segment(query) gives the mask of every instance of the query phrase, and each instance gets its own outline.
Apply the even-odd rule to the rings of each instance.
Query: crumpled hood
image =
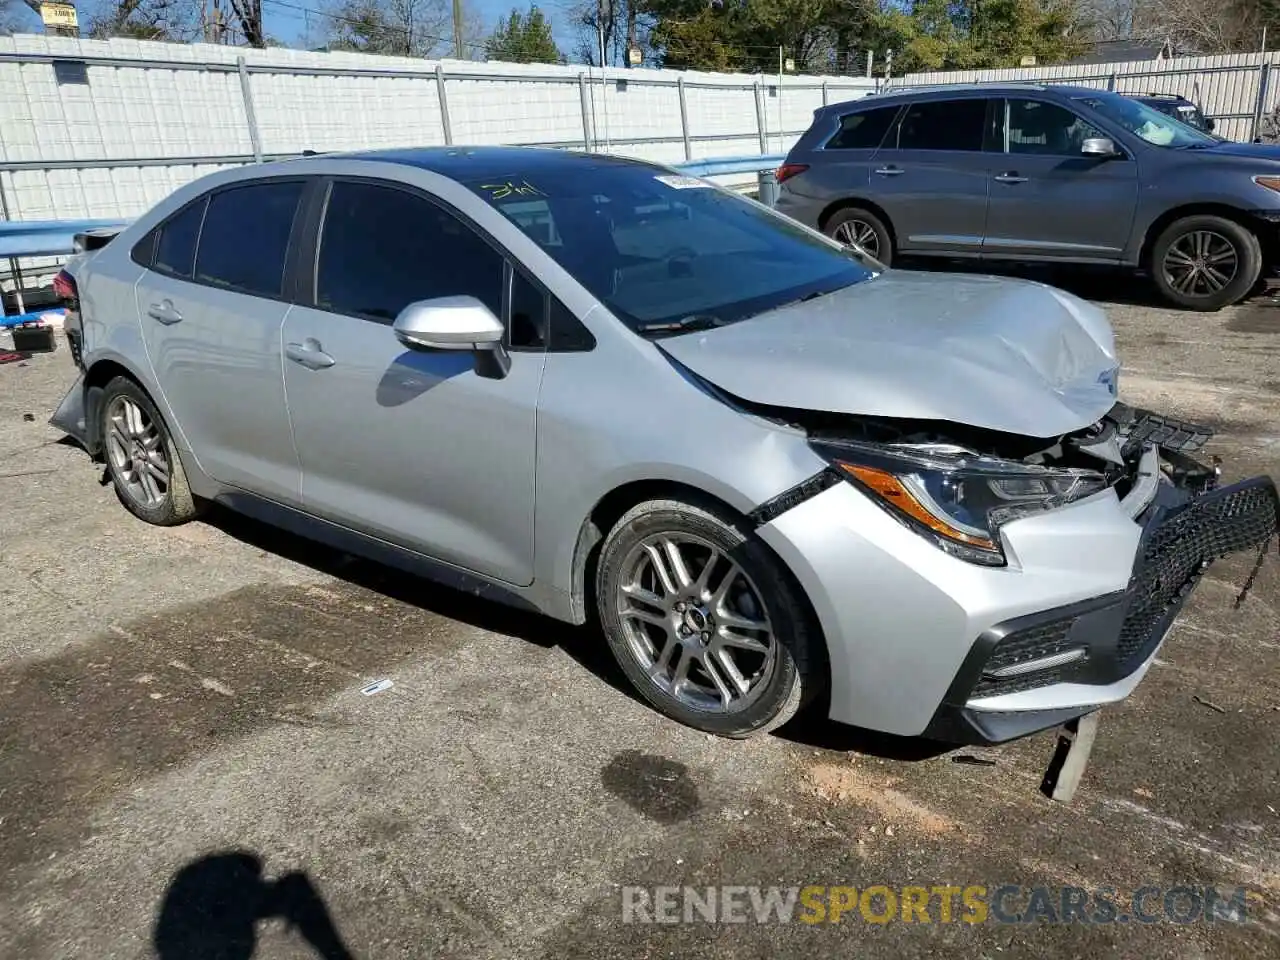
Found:
[[[1116,363],[1113,334],[1104,313],[1081,299],[1043,284],[991,277],[892,270],[872,279],[805,303],[794,304],[728,326],[663,339],[657,344],[678,362],[730,394],[761,404],[857,415],[947,421],[1033,437],[1058,436],[1093,424],[1115,404]]]

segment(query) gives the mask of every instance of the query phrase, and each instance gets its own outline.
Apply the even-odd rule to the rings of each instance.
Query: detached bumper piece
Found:
[[[1096,708],[1087,702],[1074,710],[983,711],[966,706],[972,700],[1024,692],[1057,683],[1108,685],[1129,676],[1155,652],[1199,579],[1214,561],[1240,551],[1263,551],[1279,531],[1280,499],[1272,479],[1261,477],[1221,488],[1186,502],[1171,505],[1157,500],[1144,517],[1143,543],[1128,587],[1125,592],[1012,620],[988,630],[977,640],[925,735],[965,743],[996,743],[1052,727]]]

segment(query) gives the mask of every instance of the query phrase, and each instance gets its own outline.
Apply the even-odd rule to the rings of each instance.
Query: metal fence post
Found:
[[[1270,62],[1264,62],[1259,66],[1258,93],[1255,105],[1250,137],[1251,142],[1258,137],[1262,118],[1266,110],[1266,104],[1268,96],[1269,78],[1271,66]]]
[[[692,152],[688,119],[685,82],[683,77],[678,77],[677,81],[682,137],[686,162],[692,159]]]
[[[822,103],[825,108],[829,103],[829,96],[828,81],[823,80],[821,87],[822,97]]]
[[[1117,74],[1113,72],[1109,75],[1107,91],[1114,92],[1117,84]]]
[[[754,93],[759,146],[761,155],[768,155],[767,132],[761,84],[757,81],[753,86]]]
[[[443,67],[440,63],[437,63],[435,70],[439,108],[441,117],[442,129],[445,145],[453,145],[453,138],[447,96],[446,78]]]
[[[591,125],[588,101],[588,94],[585,73],[579,72],[578,78],[580,97],[580,104],[583,132],[583,144],[585,152],[593,152],[593,131]]]
[[[263,161],[263,154],[250,83],[250,78],[245,58],[242,56],[237,58],[237,65],[251,145],[255,161],[259,163]]]

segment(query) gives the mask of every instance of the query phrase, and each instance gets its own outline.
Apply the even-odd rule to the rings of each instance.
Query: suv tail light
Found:
[[[78,299],[78,289],[74,277],[64,269],[57,274],[53,281],[53,290],[58,299],[67,305],[73,305]]]
[[[810,168],[807,164],[801,164],[785,163],[776,170],[776,181],[780,184]]]

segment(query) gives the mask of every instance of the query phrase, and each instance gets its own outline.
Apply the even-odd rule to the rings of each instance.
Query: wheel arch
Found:
[[[884,208],[875,202],[859,197],[844,197],[829,204],[822,211],[817,220],[818,229],[825,233],[827,224],[836,213],[843,209],[858,208],[864,209],[878,218],[885,226],[895,250],[898,242],[894,225]]]
[[[650,500],[667,499],[681,500],[696,506],[710,507],[738,519],[748,531],[754,525],[744,512],[722,498],[688,482],[665,479],[640,479],[621,483],[599,498],[580,526],[573,553],[571,580],[571,605],[574,623],[581,624],[593,618],[595,572],[601,545],[618,520],[636,505]],[[759,539],[759,543],[775,558],[810,617],[816,635],[819,639],[815,653],[821,657],[824,670],[829,663],[826,636],[812,600],[788,562],[766,541]]]
[[[104,357],[93,362],[86,370],[83,383],[84,397],[86,447],[91,456],[97,458],[101,456],[103,446],[100,428],[99,405],[106,385],[117,377],[123,377],[132,381],[156,404],[156,400],[140,376],[125,363],[114,357]]]
[[[1264,268],[1267,263],[1274,262],[1278,250],[1276,242],[1270,239],[1268,231],[1259,230],[1259,220],[1244,210],[1221,202],[1198,202],[1174,207],[1162,213],[1147,226],[1138,255],[1138,266],[1144,269],[1153,269],[1151,258],[1156,241],[1166,228],[1176,221],[1190,216],[1203,215],[1218,216],[1236,223],[1253,234],[1262,246]]]

